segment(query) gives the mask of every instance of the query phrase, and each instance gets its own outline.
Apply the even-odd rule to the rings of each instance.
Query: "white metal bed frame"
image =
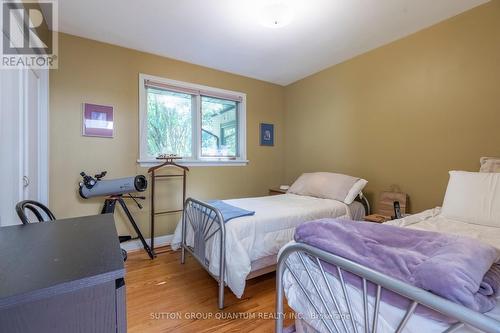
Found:
[[[219,287],[218,296],[218,305],[219,309],[224,309],[224,289],[225,285],[224,281],[225,271],[225,225],[222,215],[218,209],[204,202],[190,198],[189,197],[185,202],[182,220],[181,255],[181,263],[185,264],[185,251],[189,252],[201,265],[218,283]],[[220,234],[220,251],[219,274],[218,276],[213,275],[209,270],[209,263],[206,257],[205,251],[207,242],[218,233]],[[186,236],[187,222],[193,227],[194,243],[192,247],[186,244]]]
[[[186,258],[185,254],[187,250],[218,283],[218,309],[224,309],[224,290],[225,284],[223,278],[225,274],[226,265],[225,256],[225,224],[222,215],[218,209],[205,202],[191,198],[185,200],[182,221],[181,250],[181,263],[184,264]],[[206,257],[205,251],[208,241],[217,234],[220,234],[220,250],[219,274],[217,277],[209,271],[209,263]],[[186,231],[188,222],[192,226],[194,237],[194,242],[193,246],[187,245],[186,239],[187,233]],[[276,260],[273,265],[251,273],[252,278],[275,270]],[[370,206],[368,200],[361,194],[356,200],[361,202],[365,208],[366,215],[370,214]]]
[[[390,290],[411,301],[395,332],[397,333],[404,332],[406,325],[413,315],[417,306],[421,305],[434,310],[458,321],[445,329],[443,333],[450,333],[462,328],[465,324],[489,333],[500,333],[500,322],[492,318],[438,296],[429,292],[383,274],[344,258],[303,243],[290,243],[283,248],[279,256],[277,268],[276,283],[277,292],[276,299],[276,321],[275,332],[283,333],[283,323],[284,319],[283,304],[284,291],[283,286],[283,274],[288,270],[305,297],[312,306],[324,328],[328,332],[352,332],[359,333],[357,325],[361,326],[364,333],[377,333],[381,297],[381,293],[385,289]],[[363,318],[359,319],[354,316],[350,299],[343,272],[348,272],[360,277],[362,284],[363,306]],[[297,255],[303,268],[307,273],[307,278],[311,280],[314,290],[306,290],[304,286],[288,261],[291,255]],[[323,263],[328,263],[335,266],[342,289],[343,298],[336,297],[328,280]],[[376,286],[374,311],[370,314],[368,308],[368,298],[367,285],[369,281]],[[327,290],[321,290],[311,274],[311,269],[313,265],[319,269]],[[332,313],[341,314],[341,308],[347,308],[349,313],[348,320],[341,316],[333,317]],[[322,307],[312,299],[311,294],[317,295]],[[334,310],[327,306],[327,299],[332,301],[334,305]],[[327,313],[321,313],[319,308],[326,309]]]

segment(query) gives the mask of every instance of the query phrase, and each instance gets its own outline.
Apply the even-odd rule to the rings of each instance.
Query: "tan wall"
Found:
[[[153,55],[72,36],[61,34],[59,44],[59,69],[51,71],[50,75],[50,205],[58,218],[99,213],[103,199],[81,200],[76,192],[80,171],[92,173],[107,169],[109,178],[133,175],[147,172],[137,165],[138,154],[138,74],[143,73],[247,93],[247,156],[251,163],[245,167],[192,167],[188,181],[188,194],[203,199],[265,195],[269,187],[283,182],[284,143],[283,135],[284,113],[284,88],[279,86]],[[86,102],[115,106],[115,138],[111,139],[83,137],[81,133],[82,119],[82,105]],[[275,147],[260,147],[258,135],[260,122],[275,123]],[[159,218],[157,235],[172,233],[178,216]],[[133,208],[134,214],[139,220],[143,230],[149,232],[149,199],[143,211]],[[172,196],[164,195],[159,199],[165,201],[161,205],[166,208],[169,201],[175,207]],[[128,226],[121,221],[117,224],[120,232],[126,233]],[[179,183],[171,187],[180,189]]]
[[[452,169],[477,170],[480,156],[500,154],[500,2],[496,0],[435,26],[325,70],[286,87],[286,102],[285,129],[286,135],[285,160],[286,180],[291,181],[303,171],[338,171],[366,178],[369,182],[367,190],[371,196],[396,184],[410,195],[414,212],[441,204],[448,178],[447,171]]]

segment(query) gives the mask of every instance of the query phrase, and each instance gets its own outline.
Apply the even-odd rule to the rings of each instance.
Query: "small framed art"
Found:
[[[113,138],[114,134],[114,123],[113,106],[106,106],[87,103],[83,103],[83,124],[82,135],[85,136],[100,137],[109,138]]]
[[[261,123],[260,126],[260,145],[263,146],[274,146],[274,125],[272,124]]]

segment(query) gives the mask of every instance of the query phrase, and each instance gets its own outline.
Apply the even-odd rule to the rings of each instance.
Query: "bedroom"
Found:
[[[242,1],[124,2],[108,1],[59,1],[49,10],[38,4],[45,20],[52,12],[53,42],[57,42],[57,63],[55,68],[34,70],[1,68],[1,122],[2,153],[1,172],[5,179],[0,206],[0,228],[21,224],[14,208],[21,200],[34,199],[46,204],[58,220],[100,214],[106,196],[83,199],[79,193],[80,171],[92,175],[108,171],[102,181],[145,174],[149,185],[143,195],[142,210],[131,200],[125,200],[140,231],[150,245],[152,179],[148,169],[157,164],[157,153],[182,154],[184,151],[149,151],[146,101],[157,95],[168,96],[196,115],[184,122],[189,133],[183,150],[192,156],[176,162],[189,168],[186,179],[186,197],[202,200],[267,197],[270,189],[292,184],[301,174],[322,171],[349,175],[369,181],[363,191],[374,213],[379,211],[380,193],[396,186],[409,195],[408,213],[418,213],[443,205],[450,170],[478,171],[481,156],[500,156],[499,108],[500,2],[467,0],[413,1],[290,1],[268,2]],[[139,239],[120,244],[130,255],[125,263],[126,321],[130,332],[238,331],[273,332],[276,291],[273,271],[248,281],[241,300],[225,287],[224,310],[218,311],[218,283],[189,255],[184,266],[180,264],[180,251],[172,251],[169,245],[182,215],[175,213],[155,216],[156,259],[150,260]],[[155,190],[156,211],[177,210],[183,205],[181,180],[157,180]],[[113,116],[112,137],[84,135],[85,107],[102,107]],[[227,111],[226,128],[213,120],[204,122],[203,109],[210,104],[220,107],[235,106]],[[138,235],[120,207],[114,216],[117,235]],[[29,79],[37,83],[36,128],[29,127]],[[9,251],[2,245],[2,272],[13,268],[10,255],[27,251],[19,245]],[[81,247],[63,252],[77,261],[96,239],[81,239]],[[34,171],[27,162],[34,154],[36,161]],[[28,139],[33,132],[37,133],[36,145]],[[48,33],[42,24],[36,33]],[[219,150],[224,140],[229,150]],[[9,35],[4,27],[4,43]],[[95,234],[104,237],[104,230]]]

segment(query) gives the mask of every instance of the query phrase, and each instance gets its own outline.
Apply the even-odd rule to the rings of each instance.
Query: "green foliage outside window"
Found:
[[[154,157],[160,154],[174,154],[187,158],[193,157],[192,141],[193,105],[195,97],[187,94],[150,88],[147,91],[147,141],[148,155]],[[201,152],[204,157],[236,157],[238,152],[237,117],[238,102],[209,97],[201,96]]]
[[[147,111],[148,119],[148,134],[147,138],[148,148],[148,154],[151,156],[157,156],[160,154],[174,154],[184,157],[191,157],[192,153],[192,122],[191,99],[190,95],[164,91],[159,91],[152,89],[148,89],[147,99],[148,107]]]

